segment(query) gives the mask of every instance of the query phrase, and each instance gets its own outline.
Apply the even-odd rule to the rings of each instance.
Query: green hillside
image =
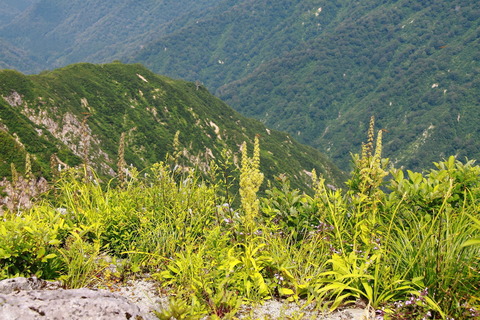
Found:
[[[480,158],[480,134],[476,128],[478,122],[480,53],[480,14],[476,1],[415,1],[403,0],[392,2],[369,0],[359,2],[315,0],[273,1],[267,0],[165,1],[141,0],[79,1],[39,0],[21,13],[26,4],[17,4],[12,22],[0,28],[0,67],[16,69],[30,73],[79,61],[106,62],[119,58],[132,63],[140,62],[156,73],[189,81],[198,81],[212,92],[244,115],[257,118],[269,127],[288,132],[301,142],[308,144],[327,154],[345,171],[350,167],[350,152],[359,150],[370,116],[375,115],[378,125],[388,131],[385,138],[385,153],[396,165],[418,170],[430,167],[432,162],[450,156]]]
[[[22,65],[14,65],[15,69],[29,73],[33,73],[52,68],[61,67],[74,62],[108,62],[138,50],[150,40],[165,33],[165,26],[171,21],[184,15],[195,16],[220,0],[181,0],[166,0],[162,1],[152,0],[110,0],[106,1],[86,0],[73,0],[69,1],[57,0],[30,0],[22,2],[34,4],[28,7],[17,4],[15,9],[9,15],[9,23],[3,26],[0,22],[0,38],[23,50],[33,57],[40,64]],[[2,52],[0,48],[0,62]]]
[[[195,166],[206,172],[211,159],[220,161],[222,149],[233,150],[233,161],[239,162],[239,147],[246,140],[251,149],[254,136],[259,135],[262,152],[262,169],[269,180],[283,172],[292,178],[292,184],[305,190],[310,183],[308,172],[314,168],[333,183],[339,183],[343,174],[323,155],[315,149],[301,145],[286,134],[268,129],[258,121],[244,118],[201,86],[194,83],[175,80],[154,74],[142,66],[115,63],[103,65],[78,64],[38,75],[26,76],[15,71],[5,70],[0,72],[0,107],[2,155],[0,170],[1,176],[9,176],[11,161],[22,169],[25,151],[31,153],[37,173],[48,176],[50,155],[56,153],[61,160],[71,165],[80,164],[85,155],[85,145],[88,146],[88,161],[103,175],[114,175],[117,168],[117,154],[121,134],[125,132],[125,162],[141,169],[166,158],[167,153],[176,156],[178,165]],[[173,142],[177,134],[178,143]]]
[[[131,61],[141,61],[158,72],[186,79],[200,80],[213,90],[249,74],[265,63],[272,59],[280,57],[305,44],[318,35],[317,18],[315,14],[319,7],[327,2],[315,0],[303,1],[297,0],[293,1],[283,0],[276,1],[262,0],[256,1],[244,0],[242,1],[224,1],[210,10],[200,19],[180,19],[172,23],[174,31],[147,46],[131,59]],[[342,8],[340,0],[335,4],[327,4],[329,11],[322,16],[322,23],[328,24],[334,19],[338,11]]]
[[[148,46],[130,61],[141,61],[154,70],[170,76],[202,81],[220,97],[243,114],[258,118],[269,126],[289,132],[301,141],[316,147],[329,155],[343,168],[348,168],[351,150],[358,150],[370,116],[375,115],[379,125],[387,130],[385,152],[397,165],[415,169],[425,168],[437,159],[450,156],[480,158],[480,134],[477,129],[479,105],[480,39],[480,13],[476,1],[404,1],[387,2],[375,0],[357,2],[343,1],[265,1],[244,1],[227,9],[221,7],[198,23],[192,23]]]

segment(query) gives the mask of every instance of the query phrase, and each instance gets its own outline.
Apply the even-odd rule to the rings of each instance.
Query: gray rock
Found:
[[[61,283],[57,281],[51,282],[39,279],[35,277],[28,278],[20,277],[15,278],[7,279],[0,281],[0,294],[10,294],[16,292],[30,290],[52,289],[61,288]]]
[[[297,303],[273,300],[269,300],[251,309],[249,307],[243,306],[237,316],[240,319],[250,318],[257,319],[291,319],[314,320],[371,320],[375,319],[375,315],[374,310],[370,310],[369,308],[363,309],[348,308],[340,311],[331,312],[325,311],[317,311],[313,309],[314,305],[300,307],[307,301]]]
[[[61,320],[65,319],[72,320],[88,319],[111,320],[123,319],[142,320],[159,320],[153,315],[152,310],[160,310],[168,307],[168,296],[160,296],[154,282],[143,280],[128,281],[125,286],[117,287],[118,292],[114,293],[99,289],[81,289],[63,290],[59,282],[49,282],[35,278],[16,278],[0,281],[0,320]],[[371,307],[347,309],[330,313],[324,313],[308,308],[299,308],[303,303],[296,304],[283,301],[269,300],[258,306],[243,306],[236,316],[240,319],[251,317],[255,319],[274,319],[297,318],[307,320],[360,320],[375,319],[375,312]]]
[[[83,319],[108,320],[126,319],[139,320],[148,320],[155,319],[153,316],[144,312],[136,305],[124,297],[115,294],[105,290],[94,290],[85,288],[65,290],[58,288],[54,290],[47,289],[48,285],[45,281],[34,278],[16,278],[14,279],[8,279],[0,282],[0,319],[5,320],[35,320],[39,319],[46,320],[66,319],[71,320]]]

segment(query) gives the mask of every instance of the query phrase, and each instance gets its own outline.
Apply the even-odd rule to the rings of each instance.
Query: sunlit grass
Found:
[[[283,187],[273,188],[261,199],[251,192],[237,208],[222,195],[225,185],[204,180],[193,170],[185,171],[160,163],[145,171],[125,178],[125,184],[99,183],[94,175],[86,182],[81,171],[65,171],[46,199],[27,211],[4,214],[0,226],[0,277],[37,275],[49,279],[61,279],[68,288],[88,286],[100,280],[106,266],[99,257],[109,255],[121,266],[121,278],[147,274],[157,281],[162,289],[177,297],[170,302],[170,309],[157,313],[161,319],[176,313],[178,317],[197,318],[204,316],[232,317],[242,304],[255,304],[270,299],[284,299],[302,304],[314,304],[320,312],[348,305],[367,305],[376,309],[378,316],[387,319],[403,319],[474,318],[480,302],[480,247],[476,242],[480,235],[480,230],[473,225],[478,222],[478,207],[480,195],[480,168],[471,164],[465,165],[450,159],[438,164],[438,169],[424,175],[412,173],[406,178],[398,170],[387,184],[383,180],[386,170],[385,163],[366,152],[345,190],[329,190],[321,179],[315,179],[316,195],[310,196],[289,188],[287,177],[281,177]],[[244,210],[259,205],[246,218]],[[362,176],[371,178],[371,184],[361,182]]]

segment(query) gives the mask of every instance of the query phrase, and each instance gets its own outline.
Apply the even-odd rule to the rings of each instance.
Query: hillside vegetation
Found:
[[[113,63],[104,65],[78,64],[38,75],[26,76],[15,71],[7,70],[0,71],[0,130],[2,145],[0,175],[10,177],[12,163],[23,173],[26,153],[31,155],[35,176],[51,177],[50,159],[55,153],[59,161],[71,166],[85,162],[95,168],[102,177],[111,177],[117,175],[119,146],[123,145],[126,166],[132,165],[141,170],[159,161],[171,158],[184,167],[195,167],[206,174],[211,166],[210,162],[230,161],[232,168],[238,167],[240,147],[245,140],[250,147],[256,134],[260,137],[262,145],[262,170],[270,181],[279,174],[287,174],[292,177],[292,184],[306,191],[310,188],[310,172],[313,168],[334,184],[339,184],[344,174],[323,155],[315,149],[301,145],[286,134],[268,129],[258,121],[244,118],[198,84],[170,79],[153,73],[142,66]]]
[[[453,155],[459,158],[478,158],[480,154],[478,124],[480,52],[480,14],[476,1],[419,1],[403,0],[388,2],[378,0],[352,1],[301,0],[287,1],[254,0],[178,1],[131,0],[85,1],[34,0],[8,3],[11,15],[0,27],[0,67],[34,73],[80,61],[107,62],[118,59],[134,63],[140,62],[158,74],[199,82],[242,114],[256,118],[273,128],[288,132],[301,142],[308,144],[327,154],[345,171],[349,168],[350,152],[360,146],[361,137],[370,116],[375,115],[379,126],[389,131],[385,151],[395,165],[420,170],[430,167],[432,162]]]
[[[296,304],[318,314],[349,306],[365,308],[373,320],[480,319],[480,165],[463,157],[480,158],[480,37],[480,9],[475,1],[285,0],[140,0],[73,1],[52,0],[7,0],[0,12],[0,67],[35,72],[81,60],[102,61],[119,57],[149,65],[114,63],[102,64],[79,63],[29,76],[14,70],[0,70],[0,202],[0,279],[32,275],[50,280],[60,280],[66,288],[92,287],[112,290],[133,278],[153,280],[160,294],[170,296],[168,308],[155,312],[159,319],[238,319],[241,306],[257,305],[272,299]],[[344,169],[351,165],[349,178],[319,150],[325,151]],[[208,91],[211,91],[257,121],[246,118]],[[267,128],[265,124],[290,132],[285,133]],[[317,148],[301,145],[296,138]]]
[[[312,177],[316,194],[310,196],[290,187],[288,176],[282,176],[280,187],[268,187],[264,196],[257,195],[264,176],[258,167],[262,160],[258,137],[253,148],[243,148],[239,184],[240,204],[232,204],[222,191],[228,187],[222,179],[203,181],[198,171],[181,172],[178,165],[161,162],[150,167],[141,175],[135,174],[102,188],[95,180],[84,179],[85,170],[66,170],[62,172],[51,191],[30,209],[7,211],[0,221],[0,279],[20,275],[36,275],[45,279],[60,279],[68,289],[87,286],[114,290],[124,280],[146,275],[158,285],[159,294],[170,295],[170,306],[157,312],[159,319],[201,319],[207,316],[212,319],[236,319],[241,304],[254,305],[272,299],[295,302],[318,313],[354,304],[368,309],[372,319],[420,320],[427,319],[478,319],[480,303],[480,222],[478,211],[480,192],[480,167],[471,162],[463,163],[452,158],[435,164],[436,168],[425,173],[386,169],[388,160],[381,158],[383,130],[379,131],[375,140],[372,121],[368,141],[354,158],[355,166],[345,189],[330,190],[315,173]],[[218,168],[213,174],[222,176],[222,169]]]
[[[358,147],[370,116],[375,114],[379,126],[389,131],[385,152],[397,165],[409,168],[424,169],[437,159],[451,155],[473,158],[480,157],[480,137],[476,126],[478,122],[480,65],[480,14],[476,1],[401,1],[389,2],[374,0],[356,2],[346,1],[263,1],[242,1],[234,5],[227,1],[196,23],[192,22],[146,47],[130,60],[143,62],[153,70],[170,76],[201,81],[217,95],[243,114],[255,117],[271,127],[289,132],[302,142],[315,146],[333,158],[336,163],[344,169],[348,168],[351,150]]]
[[[213,5],[220,0],[175,0],[158,1],[154,0],[106,0],[102,1],[90,0],[29,0],[10,5],[15,7],[4,24],[0,22],[0,38],[26,53],[33,60],[29,63],[24,64],[8,63],[13,67],[21,72],[34,73],[44,70],[61,67],[78,62],[110,62],[118,58],[139,50],[143,46],[151,39],[166,33],[165,29],[169,22],[184,15],[195,16],[204,9]],[[4,52],[0,48],[0,58]]]

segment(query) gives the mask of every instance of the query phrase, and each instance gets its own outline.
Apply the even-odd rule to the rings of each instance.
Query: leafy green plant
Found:
[[[220,288],[215,293],[213,297],[205,293],[206,297],[207,304],[213,315],[219,318],[226,318],[228,319],[233,318],[240,308],[243,302],[243,298],[239,297],[237,292],[225,289],[220,283]]]
[[[272,223],[271,228],[277,228],[287,235],[293,234],[295,238],[299,241],[308,236],[309,233],[313,232],[322,227],[317,212],[318,209],[312,199],[298,190],[292,190],[288,178],[283,175],[277,178],[281,183],[281,188],[274,187],[266,191],[267,196],[261,199],[261,211],[268,221],[267,223]]]
[[[88,228],[84,229],[75,228],[71,233],[70,237],[67,238],[64,247],[58,250],[62,261],[65,266],[65,274],[59,277],[59,278],[67,288],[81,288],[92,284],[95,280],[95,276],[100,270],[98,258],[100,253],[100,246],[99,241],[89,242],[82,238],[89,232]]]
[[[263,271],[271,263],[271,258],[268,253],[262,250],[265,246],[264,242],[257,245],[255,240],[250,243],[239,243],[238,249],[234,247],[229,250],[226,260],[219,268],[225,271],[228,277],[232,279],[231,282],[236,290],[243,295],[245,300],[256,301],[263,299],[267,299],[271,297],[271,290],[265,277]]]
[[[3,278],[15,276],[26,276],[35,275],[47,279],[54,279],[59,276],[63,268],[63,264],[58,261],[58,256],[57,249],[63,241],[63,236],[70,228],[61,214],[45,206],[39,205],[20,215],[9,213],[4,214],[0,223],[0,261]]]
[[[318,286],[317,292],[321,298],[326,295],[334,297],[330,309],[334,310],[347,300],[362,300],[376,308],[383,304],[400,299],[409,293],[414,293],[417,289],[423,285],[421,277],[413,279],[410,281],[405,279],[400,275],[390,272],[390,268],[385,265],[387,261],[382,261],[382,255],[365,253],[365,256],[358,256],[355,252],[351,252],[348,257],[335,254],[327,263],[331,265],[331,271],[325,272],[319,276],[327,278],[318,282],[325,284]],[[438,308],[432,300],[429,300],[431,307]]]
[[[394,195],[401,195],[406,203],[410,204],[413,208],[424,214],[435,214],[441,207],[447,199],[446,205],[459,209],[478,197],[478,193],[480,188],[478,178],[480,174],[480,167],[474,165],[474,161],[468,161],[464,164],[452,156],[442,162],[434,163],[437,169],[433,169],[425,174],[409,171],[407,171],[408,177],[405,177],[403,170],[392,170],[393,178],[390,188],[395,191]]]
[[[270,275],[273,287],[273,292],[275,296],[285,298],[289,301],[299,301],[299,299],[306,299],[310,302],[316,298],[315,288],[316,280],[325,271],[324,267],[324,263],[331,253],[327,230],[318,229],[298,242],[295,232],[288,234],[279,231],[265,235],[265,242],[268,243],[268,251],[271,258]]]
[[[196,319],[192,315],[190,311],[191,309],[184,300],[172,298],[170,298],[168,308],[161,311],[155,311],[155,315],[162,320],[168,320],[175,319],[179,320],[186,319]]]

